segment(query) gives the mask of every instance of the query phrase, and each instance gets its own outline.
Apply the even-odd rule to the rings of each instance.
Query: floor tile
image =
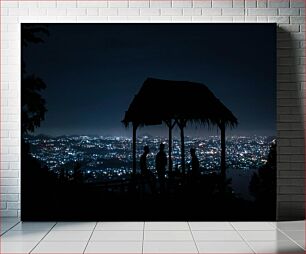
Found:
[[[193,236],[196,242],[197,241],[242,241],[242,239],[236,231],[192,231]]]
[[[189,226],[187,222],[145,222],[145,230],[190,230]]]
[[[284,253],[289,254],[304,253],[304,250],[297,245],[290,241],[274,241],[254,242],[250,241],[252,242],[248,242],[252,248],[255,252],[256,253]]]
[[[235,230],[232,225],[228,222],[189,222],[189,223],[191,230],[205,230],[203,231],[209,230],[226,231],[231,230]]]
[[[247,241],[275,241],[290,240],[285,235],[277,230],[272,230],[274,231],[239,231],[239,232],[243,238]]]
[[[142,241],[143,239],[143,231],[94,231],[90,240],[91,241]]]
[[[48,232],[32,231],[13,231],[11,230],[1,236],[1,242],[7,241],[8,242],[29,242],[40,241],[47,233]]]
[[[199,250],[200,253],[245,253],[243,254],[249,253],[253,253],[252,249],[243,241],[239,242],[197,242],[197,246]]]
[[[0,253],[28,253],[35,247],[38,242],[34,241],[36,242],[2,242],[1,240],[1,248]]]
[[[93,231],[50,231],[43,240],[44,241],[62,242],[67,241],[69,242],[88,241],[92,232]]]
[[[85,249],[87,242],[40,242],[36,248],[34,249],[32,253],[58,253],[72,253],[76,254],[79,253],[83,253],[83,252]]]
[[[301,247],[305,248],[305,232],[304,230],[300,231],[302,230],[285,230],[287,231],[283,231],[285,235],[289,236],[292,240],[298,243]]]
[[[144,224],[144,222],[99,222],[96,227],[95,230],[130,230],[135,230],[139,231],[143,230]]]
[[[15,226],[19,224],[20,223],[16,220],[13,222],[0,222],[1,227],[0,228],[0,232],[1,230],[0,234],[2,234],[9,230]]]
[[[144,240],[147,241],[193,241],[192,235],[190,231],[166,231],[162,230],[164,231],[145,231],[144,234]]]
[[[96,224],[96,222],[58,222],[54,227],[52,230],[59,231],[70,231],[74,230],[81,231],[83,230],[88,231],[93,230]]]
[[[141,241],[139,242],[93,242],[89,242],[89,243],[86,249],[85,253],[96,253],[94,254],[101,253],[125,253],[123,254],[130,253],[142,253],[142,243]]]
[[[55,224],[55,222],[21,222],[12,228],[13,231],[49,231]]]
[[[231,223],[236,230],[262,230],[260,231],[267,230],[275,230],[275,228],[271,223],[267,222],[231,222]]]
[[[195,243],[193,241],[187,242],[188,241],[182,242],[146,242],[145,240],[143,247],[143,253],[151,253],[149,254],[156,253],[177,253],[175,254],[182,253],[187,253],[189,254],[198,253],[197,250]]]
[[[305,221],[285,221],[281,222],[277,222],[275,223],[276,227],[282,230],[304,230],[305,232]]]

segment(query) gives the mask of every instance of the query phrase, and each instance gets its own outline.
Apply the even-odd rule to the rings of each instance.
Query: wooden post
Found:
[[[133,175],[137,174],[136,173],[136,133],[137,127],[138,127],[136,123],[133,123],[133,139],[132,144],[133,160]]]
[[[169,172],[172,172],[173,167],[172,156],[172,130],[175,125],[175,121],[173,124],[171,119],[167,121],[165,121],[167,126],[168,126],[169,134],[169,146],[168,144],[169,149],[168,153],[169,155],[169,159],[168,168]]]
[[[222,121],[220,126],[221,134],[221,175],[224,180],[226,179],[226,153],[225,136],[225,123],[223,122]]]
[[[179,120],[178,123],[178,125],[180,129],[181,145],[181,160],[182,174],[185,175],[185,154],[184,137],[184,128],[186,125],[186,121],[184,120]]]

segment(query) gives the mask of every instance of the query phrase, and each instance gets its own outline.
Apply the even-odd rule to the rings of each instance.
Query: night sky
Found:
[[[238,117],[239,125],[228,133],[235,135],[276,135],[276,69],[275,24],[50,24],[48,29],[50,33],[43,44],[33,44],[22,50],[28,73],[34,73],[43,79],[47,86],[42,96],[46,99],[48,112],[45,120],[34,134],[65,135],[73,134],[120,135],[131,136],[131,128],[126,131],[121,121],[131,101],[147,77],[175,80],[185,80],[203,83]],[[218,133],[216,127],[208,131],[206,127],[197,128],[189,127],[185,133],[197,135],[213,135]],[[142,134],[147,133],[162,135],[167,133],[167,127],[154,127],[141,129]]]

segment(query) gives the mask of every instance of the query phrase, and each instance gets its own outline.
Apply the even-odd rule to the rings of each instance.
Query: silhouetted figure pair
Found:
[[[162,143],[161,142],[159,149],[159,151],[156,156],[156,168],[158,176],[158,178],[160,186],[160,192],[163,193],[165,192],[165,175],[167,163],[167,157],[165,152],[164,151],[165,145]]]
[[[144,181],[143,184],[143,192],[145,189],[145,183],[146,181],[149,185],[152,193],[155,193],[155,178],[151,171],[148,169],[147,164],[147,155],[148,155],[150,151],[148,146],[144,146],[144,151],[142,155],[141,154],[140,163],[141,175]]]

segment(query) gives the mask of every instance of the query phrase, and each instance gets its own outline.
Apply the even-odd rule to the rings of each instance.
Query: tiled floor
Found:
[[[305,252],[305,221],[275,222],[57,222],[20,222],[16,219],[1,218],[1,253],[108,253],[200,253],[284,253],[289,254]]]

